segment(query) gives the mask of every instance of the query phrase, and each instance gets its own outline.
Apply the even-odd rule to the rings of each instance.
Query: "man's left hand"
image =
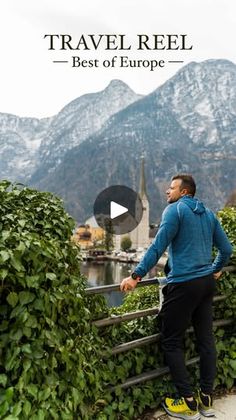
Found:
[[[133,279],[131,278],[133,277],[128,277],[123,279],[120,285],[120,290],[125,292],[131,290],[133,290],[136,286],[138,282],[138,278],[137,280]]]

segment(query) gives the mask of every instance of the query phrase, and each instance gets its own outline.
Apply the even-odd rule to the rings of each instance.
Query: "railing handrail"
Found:
[[[100,294],[118,291],[120,291],[120,284],[114,284],[110,285],[106,285],[102,286],[90,287],[85,289],[86,294]],[[140,282],[138,282],[137,287],[142,287],[150,285],[159,284],[159,280],[157,280],[163,278],[161,277],[158,278],[156,277],[152,278],[143,280]]]
[[[126,321],[132,320],[138,318],[151,315],[155,315],[159,313],[159,307],[153,307],[148,309],[142,310],[138,310],[134,312],[131,312],[120,315],[113,315],[109,317],[98,320],[92,321],[93,322],[91,323],[97,327],[102,327],[112,325]]]
[[[132,349],[138,348],[158,342],[160,338],[160,333],[157,333],[152,335],[143,337],[132,341],[120,344],[114,347],[111,352],[112,354],[113,355],[122,353]],[[213,327],[220,327],[228,325],[231,325],[234,321],[233,319],[229,319],[227,320],[219,320],[213,321]],[[192,326],[188,328],[186,332],[191,333],[195,330]]]
[[[112,284],[110,285],[98,286],[86,288],[85,290],[86,294],[100,294],[112,292],[116,292],[120,291],[120,284]],[[139,282],[138,281],[137,287],[141,287],[158,284],[163,280],[161,279],[165,279],[165,277],[154,277],[152,278],[143,280]],[[236,271],[236,267],[235,265],[231,265],[223,268],[222,271],[225,272],[225,271],[232,272]]]
[[[112,315],[109,317],[97,320],[92,321],[92,324],[99,328],[101,327],[108,326],[120,323],[126,321],[128,321],[142,317],[153,315],[157,315],[160,311],[160,307],[155,307],[154,307],[147,309],[139,310],[132,312],[128,312],[124,314],[120,315]],[[224,300],[226,299],[226,295],[217,295],[213,297],[213,301],[215,302],[219,301]]]
[[[154,370],[146,372],[143,373],[134,377],[128,378],[125,382],[109,388],[110,392],[111,392],[115,391],[117,387],[122,388],[120,389],[125,389],[131,386],[136,385],[143,382],[157,378],[157,377],[165,375],[165,374],[169,373],[169,367],[165,366]],[[199,360],[199,356],[197,356],[186,361],[186,366],[188,366],[197,363]]]

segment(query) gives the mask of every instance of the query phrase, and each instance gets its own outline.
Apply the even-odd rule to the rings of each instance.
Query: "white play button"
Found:
[[[128,212],[128,208],[125,207],[113,201],[111,201],[110,204],[110,218],[113,219],[119,216]]]
[[[117,235],[121,235],[130,232],[137,227],[142,218],[143,210],[142,200],[137,193],[128,187],[121,185],[113,185],[100,192],[94,203],[94,215],[99,226],[108,232]]]

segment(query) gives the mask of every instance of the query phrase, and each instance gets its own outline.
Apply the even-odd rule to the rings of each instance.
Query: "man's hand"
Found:
[[[213,276],[215,280],[217,280],[221,277],[222,273],[222,271],[217,272],[213,273]]]
[[[130,277],[128,277],[123,279],[120,285],[120,290],[125,292],[131,290],[133,290],[136,286],[138,282],[138,280],[139,279],[135,280]]]

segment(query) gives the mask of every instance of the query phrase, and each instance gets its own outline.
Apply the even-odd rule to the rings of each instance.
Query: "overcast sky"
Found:
[[[0,81],[0,112],[10,113],[22,116],[42,118],[51,116],[57,113],[72,100],[84,94],[104,89],[112,79],[120,79],[127,83],[135,92],[145,94],[149,93],[172,76],[184,65],[191,61],[200,61],[212,58],[216,59],[221,58],[228,59],[236,63],[236,1],[230,0],[64,0],[1,0],[0,7],[1,76]],[[73,38],[74,46],[83,34],[125,34],[125,41],[133,47],[130,52],[105,51],[104,47],[98,51],[48,51],[49,43],[44,37],[45,34],[70,34]],[[189,44],[193,45],[192,51],[136,51],[137,34],[187,34]],[[148,68],[121,68],[117,65],[113,68],[105,68],[100,64],[106,59],[111,60],[114,55],[128,55],[130,59],[155,60],[183,60],[184,64],[165,64],[164,68],[158,68],[151,72]],[[71,68],[72,54],[88,60],[99,60],[99,68]],[[68,60],[69,63],[53,63],[53,60]]]

